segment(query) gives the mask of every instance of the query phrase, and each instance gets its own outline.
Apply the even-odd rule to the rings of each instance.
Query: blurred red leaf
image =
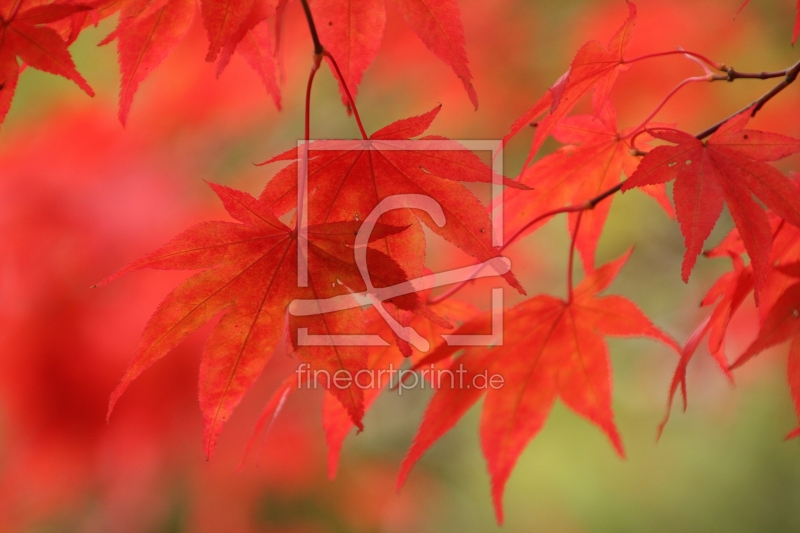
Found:
[[[376,57],[384,34],[386,11],[384,0],[317,0],[310,4],[322,44],[334,57],[341,69],[346,84],[354,97],[364,72]],[[478,104],[477,95],[472,85],[472,75],[469,69],[465,46],[464,30],[457,1],[453,0],[424,1],[420,0],[393,0],[412,29],[428,48],[432,52],[449,66],[462,81],[472,104],[477,110]],[[342,87],[342,99],[346,106],[350,104]]]
[[[195,0],[169,0],[165,2],[149,3],[145,9],[137,3],[133,2],[126,5],[122,10],[119,23],[115,31],[104,40],[103,45],[116,37],[121,75],[119,117],[122,124],[126,123],[131,104],[139,85],[152,70],[159,65],[182,39],[190,27],[196,9]],[[163,6],[155,10],[153,6]]]
[[[38,70],[62,76],[74,82],[91,97],[95,93],[76,69],[67,47],[67,43],[56,31],[44,24],[56,22],[91,8],[87,6],[78,4],[57,4],[39,5],[24,9],[19,9],[23,2],[15,2],[10,13],[0,13],[0,123],[1,125],[9,109],[17,83],[19,72],[18,57],[25,63]]]
[[[513,123],[510,131],[503,139],[504,144],[522,130],[532,124],[539,117],[549,111],[545,117],[535,123],[536,129],[525,166],[531,162],[554,126],[562,120],[588,91],[593,90],[593,102],[596,110],[607,99],[611,89],[620,71],[626,68],[623,56],[630,43],[636,20],[636,6],[628,1],[629,15],[623,25],[605,47],[597,41],[589,41],[579,49],[568,71],[527,111]]]

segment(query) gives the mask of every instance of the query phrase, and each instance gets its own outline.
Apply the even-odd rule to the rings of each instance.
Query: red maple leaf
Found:
[[[681,356],[669,388],[666,414],[658,429],[659,438],[668,420],[675,395],[680,388],[684,411],[687,405],[686,374],[688,365],[704,338],[708,336],[708,351],[729,379],[733,379],[724,350],[723,342],[730,320],[753,288],[753,280],[752,269],[749,265],[745,267],[740,255],[731,252],[730,256],[733,262],[734,270],[725,274],[716,281],[700,303],[701,307],[716,304],[710,316],[702,322],[690,336],[681,352]]]
[[[385,347],[371,347],[369,356],[368,367],[370,381],[365,381],[364,394],[364,408],[366,412],[385,388],[393,382],[397,383],[399,374],[397,372],[402,366],[406,358],[393,344]],[[352,419],[333,395],[326,393],[323,404],[323,422],[328,450],[328,472],[331,479],[335,477],[343,442],[354,426]],[[476,314],[476,310],[472,305],[456,300],[446,300],[431,306],[430,310],[452,322],[463,322]],[[442,333],[451,331],[417,314],[410,317],[408,324],[420,333],[429,342],[432,349],[443,343]],[[374,320],[368,320],[367,330],[386,338],[391,338],[391,332],[385,321],[377,316],[373,316]],[[412,364],[422,360],[427,354],[414,350],[410,356]],[[436,366],[445,366],[448,361],[442,361]]]
[[[675,341],[655,327],[633,303],[620,296],[598,297],[611,283],[627,259],[626,255],[599,268],[583,280],[574,290],[572,300],[566,301],[543,295],[527,300],[504,313],[503,344],[493,347],[467,348],[450,368],[458,366],[464,377],[459,383],[442,380],[426,411],[422,423],[400,470],[398,486],[403,484],[411,468],[429,447],[454,425],[481,396],[486,393],[481,419],[480,438],[492,481],[492,494],[498,521],[503,523],[502,496],[505,484],[518,458],[529,441],[541,430],[557,397],[561,398],[569,407],[598,426],[608,437],[619,454],[624,455],[621,439],[613,419],[611,389],[611,371],[607,348],[602,336],[647,336],[661,341],[679,351]],[[493,318],[489,312],[463,326],[455,333],[473,334],[487,331]],[[415,365],[420,367],[449,357],[460,348],[453,346],[443,346]],[[474,376],[498,374],[504,378],[501,387],[475,387]]]
[[[90,7],[78,4],[58,4],[38,5],[24,9],[22,0],[15,2],[8,13],[0,12],[0,123],[1,125],[9,109],[17,83],[20,69],[17,56],[26,64],[36,69],[65,77],[74,82],[90,96],[94,96],[94,92],[76,69],[67,47],[67,42],[52,28],[46,25],[62,20],[82,11],[87,11]]]
[[[122,380],[111,396],[109,411],[130,383],[144,370],[165,355],[190,333],[221,313],[220,318],[206,343],[200,368],[199,394],[204,423],[204,450],[209,457],[212,453],[221,427],[258,376],[283,335],[286,324],[287,307],[295,299],[320,299],[365,290],[364,282],[355,263],[352,245],[360,223],[334,223],[308,227],[308,267],[310,274],[307,287],[297,287],[297,234],[274,217],[268,205],[242,192],[218,185],[211,185],[232,217],[239,222],[204,222],[187,230],[160,249],[123,269],[104,282],[141,268],[203,270],[182,283],[165,298],[146,325],[139,347]],[[309,316],[291,317],[290,339],[299,358],[313,368],[333,374],[340,369],[354,374],[368,365],[365,346],[299,346],[297,340],[297,327],[304,327],[314,334],[356,334],[363,331],[362,311],[357,305],[346,310]],[[401,268],[382,253],[369,248],[367,256],[371,277],[376,287],[393,285],[405,281]],[[360,427],[363,414],[363,393],[357,386],[330,389],[346,409],[355,425]],[[420,305],[414,293],[392,299],[391,303],[403,309],[415,309]],[[377,239],[402,229],[379,224],[372,233]]]
[[[535,123],[536,128],[526,166],[530,163],[552,130],[572,109],[583,95],[594,89],[593,102],[596,110],[608,97],[611,89],[619,73],[627,67],[623,56],[631,41],[637,15],[636,6],[628,1],[629,14],[624,24],[615,34],[606,46],[597,41],[589,41],[580,48],[572,62],[569,70],[527,111],[513,124],[510,131],[503,139],[504,143],[549,111],[545,117]]]
[[[596,115],[581,115],[564,118],[552,130],[554,137],[561,142],[569,143],[523,170],[519,181],[536,190],[533,194],[513,189],[506,190],[505,210],[511,217],[509,230],[512,234],[546,212],[570,205],[576,205],[595,197],[619,183],[623,174],[631,176],[640,162],[640,157],[631,155],[630,130],[618,131],[615,109],[608,98],[596,110]],[[594,268],[595,251],[613,201],[609,198],[581,214],[581,230],[577,235],[576,245],[581,254],[585,270],[590,271]],[[670,216],[674,215],[663,185],[646,187],[644,191],[653,196]],[[570,213],[569,220],[570,233],[574,234],[578,213]],[[531,226],[525,231],[533,231],[548,221],[544,218],[540,223]],[[640,134],[639,142],[647,140]]]
[[[316,0],[310,4],[322,44],[336,59],[348,88],[354,97],[363,73],[376,57],[383,37],[386,18],[386,9],[384,0],[345,1],[341,0]],[[394,0],[395,4],[413,30],[428,48],[433,53],[452,68],[455,73],[461,80],[474,107],[478,107],[477,95],[472,85],[472,75],[469,69],[465,46],[464,31],[457,0]],[[342,87],[342,99],[346,106],[350,104]]]
[[[729,365],[724,349],[724,340],[730,321],[746,298],[753,290],[753,265],[745,265],[740,256],[746,251],[739,232],[735,227],[717,247],[704,253],[707,257],[731,257],[734,269],[722,275],[713,285],[701,302],[701,307],[716,304],[712,313],[691,335],[684,348],[670,386],[667,413],[659,428],[659,436],[668,420],[672,402],[675,394],[680,387],[685,411],[687,402],[686,381],[687,367],[704,337],[708,336],[708,349],[710,354],[720,366],[730,380],[734,380],[730,370],[743,364],[767,345],[754,345],[746,356],[741,356],[733,365]],[[770,223],[774,238],[768,269],[759,301],[759,320],[762,331],[759,335],[763,342],[770,337],[768,322],[773,322],[778,304],[797,282],[800,272],[797,268],[800,263],[800,228],[788,224],[771,212]]]
[[[749,109],[729,120],[706,141],[701,141],[687,133],[665,128],[648,130],[655,137],[672,143],[676,146],[659,146],[645,156],[634,174],[623,185],[623,191],[644,185],[660,184],[675,179],[673,194],[678,222],[685,239],[686,249],[682,269],[682,278],[687,280],[706,239],[713,228],[722,211],[723,203],[727,204],[752,263],[756,298],[764,285],[772,243],[772,234],[766,211],[753,199],[754,195],[778,215],[795,226],[800,226],[800,199],[796,188],[786,176],[766,162],[778,160],[800,151],[800,140],[778,134],[744,129],[751,117]]]
[[[445,216],[445,225],[439,226],[426,211],[415,209],[397,209],[384,214],[380,219],[387,224],[409,228],[402,234],[383,238],[379,248],[401,265],[410,279],[418,277],[422,271],[425,259],[425,239],[420,220],[432,230],[480,261],[500,256],[499,249],[492,245],[491,221],[485,208],[460,181],[491,183],[493,176],[492,170],[475,155],[456,142],[440,137],[427,136],[399,150],[391,142],[406,140],[424,133],[439,111],[440,106],[425,114],[397,121],[379,130],[364,141],[343,141],[345,149],[336,149],[336,141],[323,141],[320,145],[328,148],[315,150],[315,143],[310,144],[308,166],[308,209],[309,223],[364,220],[383,199],[395,195],[423,195],[437,201]],[[280,215],[288,212],[297,205],[298,153],[296,147],[267,161],[295,161],[281,170],[269,183],[260,197]],[[509,272],[503,276],[511,286],[524,293],[513,274]],[[502,177],[504,185],[527,189],[525,185]]]
[[[370,346],[366,370],[360,375],[352,376],[363,393],[365,414],[383,389],[399,380],[399,370],[409,357],[412,362],[418,362],[427,354],[412,348],[410,354],[406,354],[388,342],[386,346]],[[356,425],[348,412],[333,394],[327,393],[324,397],[322,409],[324,431],[328,449],[328,473],[331,480],[335,478],[341,451],[345,438]],[[275,391],[264,407],[244,453],[242,465],[261,434],[268,431],[291,393],[308,385],[309,375],[308,369],[299,368],[287,377]],[[413,314],[401,310],[396,318],[405,326],[410,326],[429,342],[433,349],[443,342],[442,333],[452,331],[452,327],[445,327],[441,324],[427,319],[420,314]],[[476,314],[477,310],[470,304],[456,300],[449,299],[429,306],[431,311],[448,320],[458,323],[465,321]],[[366,331],[385,339],[390,339],[394,333],[383,318],[371,308],[365,317]],[[448,362],[440,362],[436,366],[445,366]]]
[[[151,71],[161,63],[183,38],[188,31],[194,16],[196,5],[194,0],[173,0],[153,2],[133,0],[127,3],[121,8],[120,18],[117,28],[99,44],[104,45],[116,39],[121,75],[119,113],[119,118],[122,124],[126,123],[131,104],[139,85]]]
[[[768,311],[761,326],[758,336],[731,366],[731,370],[737,368],[765,349],[793,338],[789,352],[787,370],[787,375],[791,393],[798,419],[800,419],[800,282],[797,282],[787,288]],[[800,427],[787,434],[787,438],[792,438],[800,436]],[[800,264],[796,264],[792,266],[796,273],[800,274]]]
[[[196,2],[192,0],[127,0],[119,6],[120,18],[116,29],[99,44],[106,44],[116,39],[121,73],[120,103],[119,116],[122,123],[126,122],[133,97],[139,85],[171,52],[181,41],[188,32],[196,11]],[[209,48],[206,58],[209,62],[218,61],[216,75],[220,75],[237,49],[259,76],[276,104],[280,109],[280,93],[276,78],[273,45],[266,20],[276,14],[277,4],[270,0],[202,0],[200,4],[203,22],[208,34]],[[103,15],[108,16],[113,10],[107,10]]]

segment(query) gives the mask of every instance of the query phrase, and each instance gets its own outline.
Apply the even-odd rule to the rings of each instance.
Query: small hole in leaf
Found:
[[[692,160],[686,160],[685,163],[686,165],[690,165],[692,162]]]

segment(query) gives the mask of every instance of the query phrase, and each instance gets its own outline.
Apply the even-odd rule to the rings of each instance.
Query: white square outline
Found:
[[[297,251],[298,277],[298,287],[308,287],[307,237],[308,219],[308,151],[337,151],[375,149],[374,145],[380,145],[380,151],[413,151],[415,145],[423,145],[425,151],[454,151],[454,143],[469,152],[492,151],[492,172],[490,210],[490,228],[493,247],[502,247],[504,243],[503,222],[503,143],[499,140],[443,140],[435,139],[413,140],[312,140],[298,140],[298,175],[297,198],[299,231]],[[400,326],[382,309],[381,302],[386,298],[356,298],[360,295],[349,294],[324,300],[293,300],[288,309],[289,313],[296,316],[307,316],[369,303],[374,305],[396,333],[422,351],[430,349],[427,341],[417,335],[413,328]],[[441,334],[446,343],[452,346],[487,346],[503,344],[503,288],[492,288],[492,333],[484,335],[467,335]],[[314,335],[308,333],[308,328],[298,328],[298,346],[335,346],[352,345],[389,346],[379,335]],[[506,258],[500,257],[505,262],[499,266],[495,259],[478,266],[474,266],[448,271],[449,277],[472,278],[500,275],[510,270],[510,263]],[[407,285],[415,290],[421,290],[454,282],[437,284],[434,274],[408,281]],[[488,265],[495,273],[481,272]],[[382,289],[374,289],[375,294],[380,294]],[[411,291],[401,289],[403,294]]]

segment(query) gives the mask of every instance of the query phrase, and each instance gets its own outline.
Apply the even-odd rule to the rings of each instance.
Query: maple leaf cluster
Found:
[[[359,225],[383,200],[400,195],[424,195],[438,202],[445,222],[410,206],[384,214],[366,246],[370,277],[383,287],[410,282],[425,272],[425,226],[482,263],[500,257],[501,249],[491,243],[488,211],[460,182],[492,182],[494,172],[474,155],[443,137],[419,137],[414,151],[392,150],[387,143],[423,136],[440,109],[385,126],[354,147],[311,143],[271,158],[267,163],[289,162],[268,184],[259,198],[217,185],[211,185],[237,223],[207,222],[191,228],[160,249],[114,275],[143,268],[203,270],[169,293],[145,328],[140,347],[112,399],[111,408],[131,381],[198,327],[221,314],[205,346],[200,372],[200,404],[204,419],[204,449],[210,457],[222,426],[282,341],[313,372],[384,370],[410,356],[414,368],[459,365],[470,378],[487,371],[504,378],[502,388],[490,390],[443,384],[434,395],[397,479],[401,487],[414,463],[486,392],[479,434],[491,477],[497,520],[503,521],[502,498],[504,487],[522,450],[544,425],[556,397],[600,428],[621,456],[624,448],[613,418],[611,368],[603,336],[648,336],[682,354],[671,392],[684,385],[685,368],[701,337],[711,330],[711,352],[718,355],[728,319],[750,289],[765,311],[761,334],[733,366],[737,366],[762,349],[796,335],[797,284],[788,282],[798,268],[773,250],[773,240],[800,227],[800,196],[793,181],[768,163],[800,151],[800,141],[783,135],[746,129],[751,107],[715,127],[707,141],[648,118],[639,126],[619,130],[611,93],[617,79],[635,61],[626,57],[637,18],[636,6],[629,4],[628,18],[605,46],[593,40],[580,48],[566,73],[512,126],[505,143],[529,124],[536,126],[529,157],[518,179],[503,178],[514,238],[536,229],[552,215],[566,212],[572,240],[566,300],[541,294],[505,311],[502,345],[462,348],[445,344],[431,335],[432,352],[424,355],[355,304],[348,309],[302,317],[288,317],[291,301],[304,298],[319,301],[365,291],[366,278],[353,261]],[[684,348],[657,327],[629,300],[616,296],[598,296],[612,283],[628,255],[597,268],[594,257],[615,192],[641,188],[678,222],[687,247],[681,276],[686,281],[725,203],[733,216],[738,240],[725,252],[733,257],[737,271],[718,283],[703,303],[724,296],[715,313]],[[352,94],[377,47],[359,31],[340,33],[342,13],[320,3],[313,9],[320,26],[327,57],[340,78],[344,101],[355,112]],[[429,334],[445,332],[454,318],[462,324],[453,335],[477,334],[492,326],[494,313],[476,311],[453,300],[454,307],[410,294],[384,303],[403,324],[429,325]],[[363,415],[386,382],[382,381],[365,390],[355,384],[328,388],[323,411],[331,476],[335,474],[343,439],[354,425],[361,431]],[[307,346],[299,342],[299,328],[330,336],[380,330],[395,345],[378,349],[347,345]],[[277,414],[287,395],[301,387],[294,374],[280,386],[262,414],[259,430]],[[298,199],[303,199],[308,232],[304,235],[277,219],[299,207]],[[298,288],[298,245],[305,238],[308,284]],[[381,35],[383,6],[361,7],[363,16],[345,20],[372,20]],[[545,140],[551,135],[565,146],[532,163]],[[572,253],[579,251],[586,277],[572,287]],[[591,95],[593,115],[569,115],[584,95]],[[426,142],[450,142],[452,150],[426,149]],[[502,274],[510,286],[525,294],[514,274]],[[789,375],[798,375],[797,349],[793,347]],[[208,60],[225,48],[212,39]],[[673,208],[664,186],[674,179]],[[219,39],[230,44],[233,33],[218,32]],[[460,76],[473,97],[468,72]],[[747,252],[751,263],[744,268],[740,255]],[[796,403],[800,385],[793,381]]]
[[[198,8],[196,0],[121,0],[36,2],[32,0],[3,0],[0,4],[0,125],[9,110],[21,68],[17,56],[27,66],[64,77],[74,82],[90,96],[95,94],[76,69],[67,47],[76,40],[82,28],[119,13],[118,26],[99,44],[104,45],[116,41],[121,75],[119,103],[119,117],[122,124],[126,122],[134,96],[140,84],[174,49],[187,35]],[[277,107],[281,107],[281,67],[280,50],[283,16],[288,0],[200,0],[199,9],[208,39],[207,61],[216,63],[217,77],[222,74],[235,52],[241,55],[257,74]],[[374,59],[380,46],[386,19],[384,0],[361,2],[343,2],[339,0],[318,0],[312,3],[313,15],[320,20],[320,33],[328,48],[340,62],[345,84],[355,93],[364,71]],[[431,3],[414,0],[394,0],[409,25],[431,51],[449,65],[462,81],[472,103],[477,108],[478,102],[466,56],[464,32],[457,0],[442,0]]]
[[[134,356],[109,402],[108,417],[129,384],[207,323],[214,324],[203,348],[198,381],[204,453],[211,458],[221,431],[274,354],[284,350],[316,376],[381,371],[402,366],[464,371],[467,382],[488,374],[503,378],[500,388],[465,387],[445,381],[435,391],[397,478],[402,487],[416,461],[484,396],[479,433],[492,484],[492,497],[498,522],[503,522],[503,490],[523,450],[543,427],[557,398],[600,429],[621,457],[625,452],[612,409],[612,371],[605,337],[650,337],[680,355],[668,401],[681,389],[685,402],[687,365],[706,336],[710,353],[727,374],[770,346],[791,340],[787,376],[800,419],[800,183],[771,164],[800,152],[800,139],[746,127],[754,114],[797,78],[800,63],[779,73],[744,74],[696,53],[679,50],[632,58],[628,54],[637,20],[637,6],[627,2],[627,17],[606,44],[593,40],[580,47],[566,72],[511,127],[502,144],[534,127],[529,154],[517,178],[500,177],[478,156],[446,137],[425,135],[442,107],[394,122],[367,135],[354,102],[364,72],[377,56],[386,25],[385,2],[302,1],[316,49],[307,88],[305,143],[271,158],[264,164],[283,164],[258,197],[226,186],[209,184],[233,220],[200,222],[100,283],[143,268],[194,271],[164,298],[146,324]],[[101,44],[116,41],[121,73],[119,119],[125,124],[137,87],[186,36],[198,6],[191,0],[131,0],[85,4],[70,2],[28,4],[23,0],[0,1],[0,122],[8,111],[22,64],[69,78],[91,95],[91,89],[75,68],[67,48],[86,25],[119,12],[117,27]],[[680,276],[687,282],[725,206],[736,228],[707,257],[730,257],[734,268],[717,281],[701,303],[715,308],[683,346],[659,328],[630,300],[605,294],[631,253],[598,267],[596,253],[616,193],[640,188],[678,223],[686,248]],[[466,347],[445,343],[446,336],[483,335],[494,328],[497,310],[483,311],[453,296],[470,278],[443,294],[417,287],[379,301],[374,290],[409,286],[426,276],[427,229],[482,265],[502,261],[504,249],[560,213],[566,215],[570,236],[566,297],[537,294],[503,311],[502,341]],[[696,136],[654,118],[663,104],[636,126],[620,128],[612,95],[618,79],[635,63],[662,55],[693,58],[706,74],[686,80],[665,98],[690,82],[783,77],[783,82],[756,102]],[[209,42],[206,57],[220,75],[236,52],[257,72],[277,107],[281,106],[281,31],[287,0],[200,0],[199,9]],[[464,32],[456,0],[393,0],[413,31],[460,79],[474,108],[478,103],[466,54]],[[322,409],[330,477],[335,476],[344,439],[354,427],[362,431],[364,415],[390,380],[380,379],[363,388],[356,379],[343,388],[319,381],[326,390]],[[308,141],[311,85],[324,57],[337,77],[344,105],[352,112],[364,137],[359,142]],[[759,311],[759,332],[748,348],[730,364],[723,350],[730,319],[751,293]],[[465,184],[502,184],[508,240],[499,246],[493,239],[491,211]],[[292,373],[278,386],[257,424],[256,436],[278,415],[287,397],[302,388],[300,373]],[[438,207],[435,213],[408,203],[382,214],[365,240],[359,240],[363,224],[387,199],[427,197]],[[384,339],[380,347],[334,341],[341,335],[370,335]],[[506,287],[528,296],[515,272],[498,272]],[[291,306],[297,301],[316,302],[318,313],[294,314]],[[551,136],[562,145],[544,157],[539,152]],[[425,332],[426,351],[403,332]],[[585,276],[573,284],[576,250]],[[300,339],[309,334],[330,342],[308,344]],[[590,113],[571,114],[588,98]],[[326,301],[346,302],[334,311],[323,307]]]

